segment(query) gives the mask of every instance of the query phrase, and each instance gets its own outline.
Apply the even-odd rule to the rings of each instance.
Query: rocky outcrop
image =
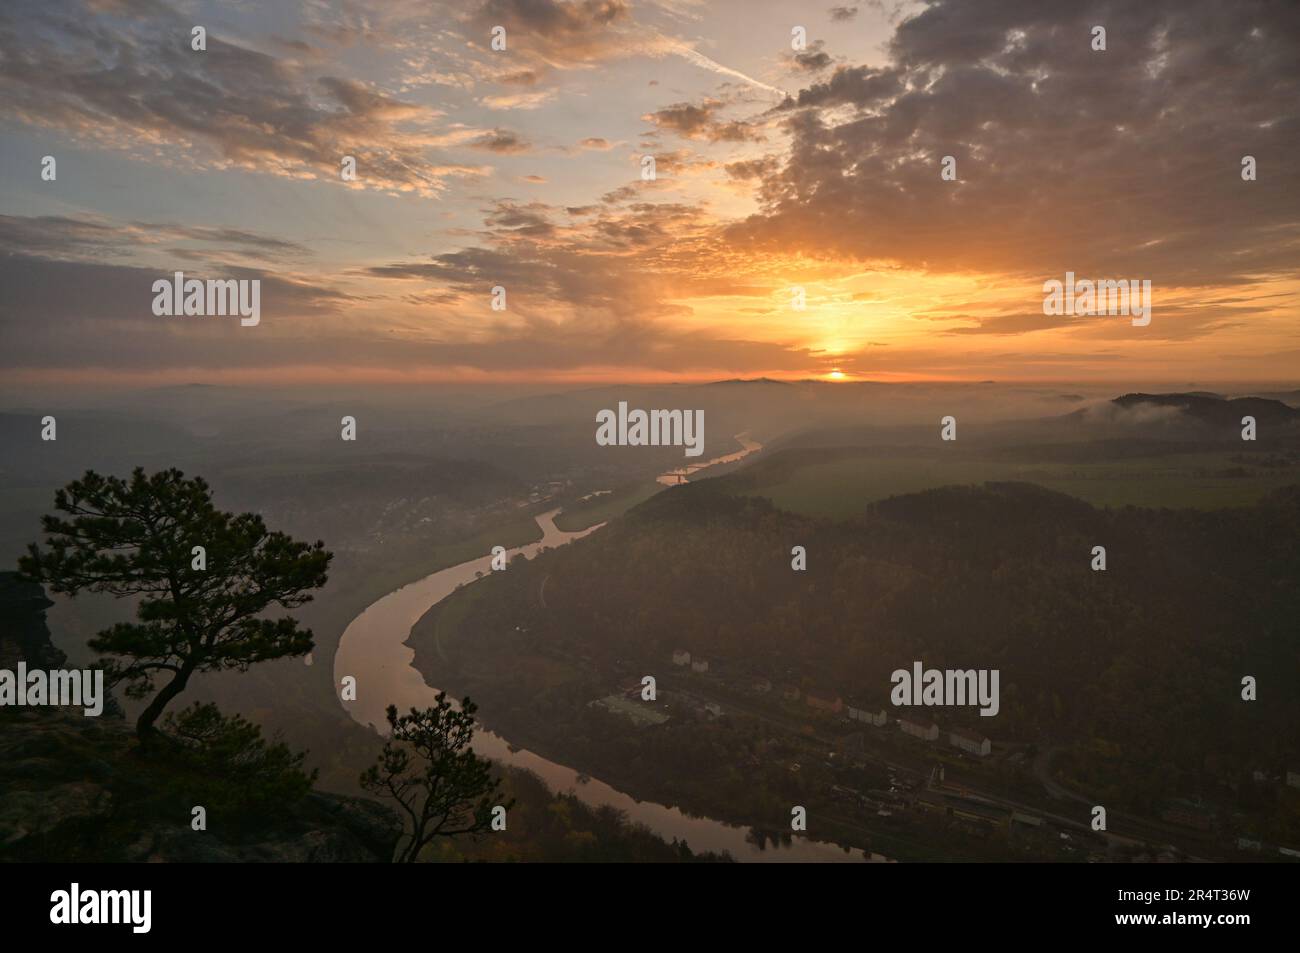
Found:
[[[16,572],[0,573],[0,668],[13,670],[19,660],[26,660],[29,666],[48,669],[61,667],[66,660],[65,654],[51,643],[48,629],[45,623],[45,610],[53,605],[39,584],[23,580]]]
[[[192,831],[187,810],[155,810],[160,793],[173,778],[169,765],[140,757],[131,726],[119,716],[87,717],[73,708],[0,708],[0,861],[144,862],[389,862],[402,831],[401,821],[393,811],[373,801],[313,791],[281,811],[271,823],[248,825],[223,833],[222,818],[212,818],[206,831]],[[40,586],[8,573],[0,574],[0,668],[13,670],[20,659],[30,667],[59,668],[65,663],[65,655],[51,643],[43,614],[51,604]]]

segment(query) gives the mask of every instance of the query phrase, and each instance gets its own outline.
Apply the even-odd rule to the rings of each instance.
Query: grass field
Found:
[[[738,488],[737,493],[768,498],[781,509],[838,520],[858,515],[866,504],[892,496],[945,486],[1001,481],[1029,482],[1082,499],[1094,505],[1109,507],[1133,506],[1210,509],[1250,504],[1278,487],[1300,482],[1300,474],[1295,467],[1266,468],[1230,463],[1229,454],[1197,453],[1091,463],[1023,463],[965,458],[947,461],[936,455],[890,456],[866,455],[790,468],[771,484],[758,483]],[[1230,470],[1243,475],[1226,475]]]
[[[597,497],[585,503],[570,505],[556,518],[555,523],[560,530],[568,532],[579,531],[621,515],[666,487],[652,480],[615,490],[612,494]]]

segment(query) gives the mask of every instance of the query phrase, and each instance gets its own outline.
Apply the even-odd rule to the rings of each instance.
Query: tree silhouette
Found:
[[[129,697],[145,698],[162,672],[171,675],[137,719],[137,735],[146,744],[156,736],[155,722],[196,671],[245,670],[254,662],[305,654],[313,648],[312,634],[290,617],[271,619],[257,617],[272,604],[295,609],[313,598],[307,591],[324,585],[331,555],[319,540],[311,546],[267,529],[260,516],[249,513],[234,515],[215,509],[207,482],[170,469],[149,476],[137,467],[128,481],[91,472],[56,492],[55,507],[62,515],[42,516],[46,550],[33,543],[18,565],[24,574],[57,592],[74,596],[82,590],[140,597],[135,622],[115,624],[89,641],[92,650],[118,658],[103,661],[109,684],[125,683]],[[196,568],[196,546],[205,548],[205,568]]]
[[[397,801],[411,822],[410,839],[396,852],[395,863],[415,862],[423,848],[437,837],[480,833],[490,828],[492,804],[502,782],[490,775],[490,761],[475,754],[470,748],[477,707],[467,696],[457,710],[442,691],[436,696],[434,708],[412,709],[408,715],[398,717],[396,706],[390,705],[386,711],[391,733],[378,757],[378,763],[364,771],[359,781],[365,790]],[[513,801],[503,806],[508,810]]]

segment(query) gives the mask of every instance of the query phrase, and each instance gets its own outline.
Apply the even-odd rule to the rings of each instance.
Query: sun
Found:
[[[827,375],[829,379],[835,381],[842,381],[848,378],[839,368],[833,370]]]

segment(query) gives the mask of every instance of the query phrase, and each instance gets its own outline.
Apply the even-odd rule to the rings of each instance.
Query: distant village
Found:
[[[759,697],[777,692],[784,701],[795,703],[801,701],[814,712],[826,715],[839,715],[849,722],[883,729],[890,724],[890,715],[885,708],[876,708],[857,698],[844,698],[834,690],[817,686],[804,687],[793,681],[787,681],[776,685],[765,675],[751,675],[743,687]],[[982,734],[962,727],[954,727],[945,732],[933,721],[897,715],[893,720],[903,734],[928,742],[935,742],[941,738],[953,747],[978,758],[988,757],[992,749],[991,740]],[[671,657],[672,664],[698,674],[709,673],[710,662],[683,649],[675,649]]]
[[[865,732],[887,732],[896,725],[892,738],[908,738],[933,765],[928,772],[911,778],[891,771],[889,788],[859,790],[838,783],[829,790],[831,797],[888,819],[899,812],[938,817],[974,830],[1026,832],[1064,852],[1081,854],[1080,859],[1107,860],[1105,839],[1089,829],[1085,814],[1064,806],[1060,810],[1081,815],[1076,819],[1018,808],[1003,799],[983,795],[948,779],[945,765],[935,756],[937,745],[976,764],[989,760],[995,745],[984,733],[957,724],[944,728],[932,720],[910,715],[891,715],[888,709],[790,675],[777,681],[764,674],[721,666],[684,648],[677,648],[669,656],[676,678],[659,679],[654,701],[644,701],[641,677],[623,679],[616,691],[590,702],[591,706],[623,717],[638,727],[661,725],[676,717],[712,722],[725,716],[729,703],[718,694],[730,695],[736,714],[800,720],[800,711],[828,725],[863,730],[841,735],[827,765],[865,750]],[[1160,821],[1205,835],[1215,829],[1214,813],[1200,803],[1178,798],[1161,814]],[[1234,838],[1236,850],[1256,854],[1275,853],[1300,860],[1300,851],[1241,836]],[[1133,860],[1166,862],[1186,859],[1182,851],[1170,845],[1134,854]],[[1280,783],[1300,790],[1300,771],[1292,770],[1277,778],[1262,770],[1254,773],[1255,784]],[[1002,755],[1008,765],[1026,766],[1024,745],[1006,745]],[[805,723],[801,733],[810,736],[816,729]],[[800,764],[792,761],[788,769],[798,772]]]

